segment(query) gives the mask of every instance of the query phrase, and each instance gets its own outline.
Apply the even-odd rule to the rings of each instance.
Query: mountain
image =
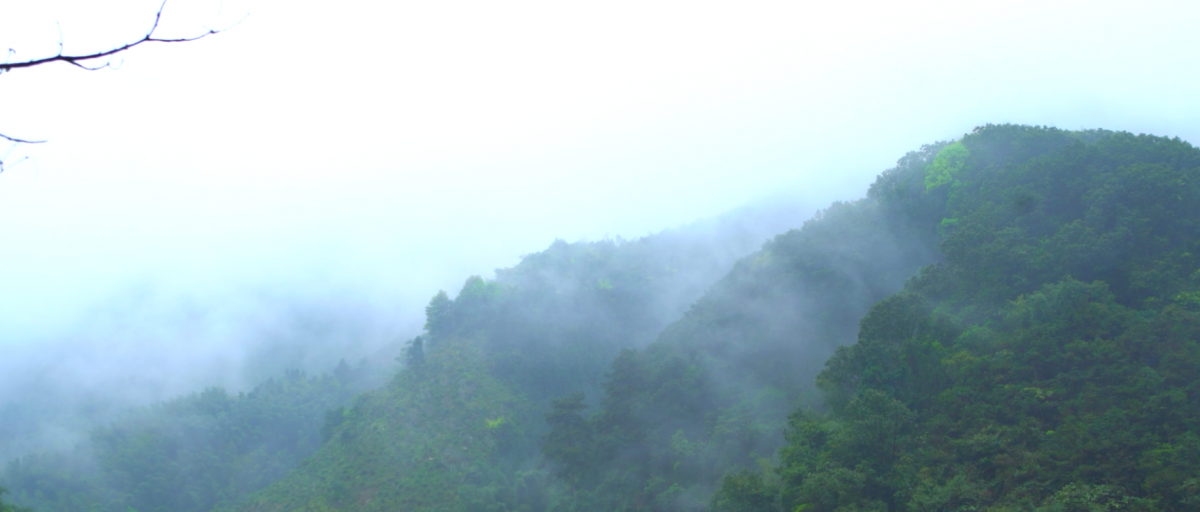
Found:
[[[925,146],[882,174],[861,201],[834,204],[801,227],[778,236],[743,260],[644,348],[624,348],[609,365],[601,389],[538,372],[597,366],[597,358],[538,358],[554,352],[519,350],[539,354],[516,372],[489,345],[512,330],[497,316],[479,331],[460,327],[482,316],[489,283],[468,283],[460,297],[475,313],[455,317],[455,331],[440,328],[443,299],[430,305],[430,342],[451,335],[456,352],[470,346],[487,375],[470,389],[492,390],[491,409],[431,401],[422,414],[368,415],[381,428],[408,432],[407,463],[360,464],[352,455],[339,460],[344,472],[327,478],[324,489],[303,475],[329,474],[320,452],[306,469],[257,496],[245,510],[762,510],[948,510],[966,507],[1048,508],[1140,506],[1183,510],[1191,503],[1194,376],[1188,311],[1196,285],[1194,275],[1197,151],[1184,141],[1103,131],[1071,132],[1041,127],[985,126],[956,141]],[[1182,319],[1159,328],[1175,332],[1173,342],[1128,341],[1143,349],[1124,348],[1110,340],[1134,339],[1154,330],[1152,318],[1165,312]],[[1074,353],[1078,336],[1103,338],[1104,357]],[[471,412],[470,429],[440,437],[422,433],[461,424],[451,412]],[[421,392],[414,373],[397,379],[396,391],[405,397]],[[1084,319],[1064,303],[1080,300],[1096,308]],[[366,467],[382,476],[359,485],[352,471]],[[1031,398],[1046,401],[1023,416],[1016,412]],[[439,381],[441,396],[449,396],[457,377]],[[1032,444],[1030,431],[1065,445]],[[508,432],[498,420],[522,417]],[[1180,406],[1172,422],[1162,426],[1172,405]],[[528,417],[541,415],[547,424],[539,430]],[[1113,315],[1105,331],[1089,327]],[[1014,340],[1041,336],[1032,348]],[[478,443],[448,450],[450,441]],[[537,445],[543,457],[539,465],[530,454]],[[391,398],[378,403],[405,403],[412,398]],[[379,451],[403,444],[381,441]]]
[[[469,277],[455,297],[439,292],[427,306],[425,332],[403,344],[402,367],[388,382],[324,413],[322,424],[304,423],[320,440],[302,461],[206,505],[222,511],[599,511],[620,510],[689,511],[1195,510],[1200,503],[1200,229],[1200,151],[1182,140],[1101,130],[1067,131],[1044,127],[988,124],[956,140],[923,146],[880,175],[861,199],[833,204],[793,230],[766,221],[780,216],[751,211],[633,241],[559,242],[488,279]],[[137,510],[171,510],[179,490],[145,479],[137,492],[167,492]],[[128,461],[178,463],[169,450],[151,448]],[[185,479],[188,488],[233,474],[213,472]],[[29,485],[3,481],[22,505]],[[119,439],[116,425],[96,439]],[[69,489],[66,484],[40,484],[43,491]]]
[[[483,388],[497,390],[484,404],[507,403],[500,396],[520,397],[518,402],[536,404],[559,387],[599,386],[607,362],[623,347],[643,346],[732,266],[734,261],[758,247],[771,233],[799,223],[805,214],[795,204],[779,202],[747,208],[633,241],[555,242],[547,250],[526,256],[518,267],[498,270],[496,280],[470,279],[455,301],[440,293],[432,305],[430,331],[420,344],[428,349],[427,379],[413,385],[422,395],[398,411],[417,415],[440,377],[431,368],[447,366]],[[0,477],[15,502],[43,511],[108,510],[205,511],[240,500],[285,476],[324,444],[340,447],[358,418],[377,414],[384,418],[390,409],[369,409],[382,397],[395,397],[401,380],[414,378],[419,372],[403,372],[382,389],[361,394],[390,380],[378,376],[401,350],[383,349],[382,355],[353,368],[343,362],[330,374],[311,377],[292,370],[245,393],[231,394],[218,387],[131,411],[93,429],[76,449],[33,453],[9,462]],[[521,425],[535,430],[543,427],[538,412],[527,426],[514,415],[490,414],[504,432]],[[536,432],[522,438],[524,453],[520,461],[537,456]],[[424,424],[434,425],[443,411],[434,403]],[[462,422],[444,422],[438,432],[453,433]],[[472,341],[453,351],[459,339]],[[498,376],[504,384],[488,384]],[[438,445],[459,443],[448,438]],[[486,364],[486,371],[470,364]]]
[[[363,367],[355,369],[343,362],[331,373],[313,377],[292,370],[279,379],[271,379],[248,392],[233,395],[217,387],[134,410],[111,424],[92,429],[88,441],[71,450],[35,453],[10,461],[0,474],[4,484],[11,489],[13,501],[41,511],[113,510],[163,510],[194,512],[211,510],[219,501],[239,498],[277,480],[318,449],[322,441],[321,426],[329,410],[339,407],[366,389],[368,374]]]
[[[939,201],[942,261],[922,269],[900,292],[874,305],[860,324],[857,343],[838,349],[815,381],[824,393],[825,412],[802,408],[791,416],[777,468],[731,473],[711,502],[713,510],[1034,510],[1057,511],[1141,510],[1192,511],[1200,504],[1200,286],[1200,262],[1195,255],[1200,238],[1200,151],[1181,140],[1098,131],[1070,132],[1035,127],[995,126],[982,128],[941,150],[926,169],[923,194]]]
[[[411,342],[404,356],[408,366],[386,387],[364,395],[344,413],[330,442],[293,474],[250,499],[240,510],[406,510],[496,506],[544,508],[552,490],[537,446],[547,430],[543,417],[563,389],[599,392],[608,364],[621,350],[645,346],[742,256],[764,241],[763,224],[745,222],[750,214],[779,218],[772,210],[751,210],[629,242],[619,240],[570,244],[559,241],[543,252],[527,256],[516,267],[498,271],[494,280],[471,277],[452,301],[446,293],[435,296],[427,309],[427,332]],[[783,216],[796,224],[798,216]]]
[[[427,332],[409,347],[410,366],[385,389],[368,394],[347,412],[332,441],[296,472],[236,508],[240,510],[513,510],[638,508],[650,503],[691,508],[704,505],[725,470],[749,465],[783,445],[781,431],[788,412],[815,396],[810,382],[837,346],[853,341],[858,319],[877,301],[895,293],[919,268],[938,259],[936,231],[917,221],[928,211],[916,194],[879,197],[834,205],[801,227],[774,238],[753,255],[741,260],[706,293],[672,303],[678,312],[657,315],[656,297],[680,297],[670,290],[697,280],[677,277],[678,259],[703,257],[704,246],[671,253],[652,249],[657,239],[624,244],[556,245],[489,281],[470,278],[453,301],[439,294],[427,308]],[[905,157],[896,173],[921,176],[938,146]],[[600,410],[587,420],[579,412],[591,405]]]
[[[587,418],[577,412],[559,425],[581,425],[572,432],[554,432],[543,449],[566,488],[562,500],[582,510],[692,510],[705,508],[715,486],[727,471],[754,466],[783,446],[782,431],[789,412],[799,407],[820,404],[813,380],[837,347],[854,342],[859,320],[877,302],[899,291],[907,278],[940,259],[936,227],[937,205],[919,186],[929,163],[945,144],[936,144],[905,156],[896,167],[883,174],[863,200],[833,204],[800,227],[775,237],[756,253],[744,259],[643,351],[626,351],[614,361],[598,409]]]

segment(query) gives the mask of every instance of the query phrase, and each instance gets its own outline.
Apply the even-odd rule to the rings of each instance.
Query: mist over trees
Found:
[[[473,275],[454,293],[439,292],[427,304],[423,331],[390,349],[391,367],[341,363],[319,376],[288,372],[242,394],[213,388],[132,411],[118,420],[92,427],[88,443],[13,459],[0,475],[10,501],[42,510],[386,511],[391,510],[536,511],[648,510],[661,511],[1040,510],[1193,510],[1200,502],[1200,259],[1200,150],[1178,139],[1105,131],[988,124],[957,140],[925,145],[879,175],[861,200],[834,203],[801,224],[795,209],[754,209],[632,241],[556,242],[489,279]]]
[[[554,242],[546,251],[527,256],[516,268],[498,271],[494,282],[472,277],[454,300],[440,293],[428,307],[429,327],[439,335],[424,334],[405,346],[386,344],[360,363],[339,362],[322,342],[344,350],[358,340],[346,338],[375,336],[374,328],[353,329],[355,321],[368,327],[381,323],[370,315],[338,314],[337,308],[354,308],[354,302],[294,304],[304,318],[285,315],[265,324],[286,329],[237,333],[238,351],[248,358],[246,370],[278,368],[281,361],[299,362],[294,352],[328,358],[325,370],[313,378],[293,371],[237,394],[218,388],[125,412],[131,404],[105,394],[121,391],[106,389],[89,399],[64,401],[83,390],[62,387],[60,396],[39,407],[19,395],[9,394],[10,435],[69,418],[80,435],[75,448],[35,443],[33,453],[11,461],[0,475],[21,502],[35,505],[38,510],[76,510],[84,505],[105,510],[210,510],[216,504],[234,501],[284,475],[324,442],[337,441],[336,430],[378,391],[351,399],[386,380],[399,364],[407,364],[414,375],[422,375],[420,364],[436,367],[446,329],[475,328],[499,322],[513,332],[508,339],[497,339],[497,357],[513,373],[543,366],[540,377],[598,384],[605,362],[622,346],[642,346],[741,257],[773,233],[798,224],[807,212],[790,203],[772,203],[742,210],[635,241],[609,240],[591,243]],[[523,359],[523,353],[503,343],[523,343],[577,364],[564,370]],[[556,336],[590,336],[594,346],[572,347]],[[252,314],[280,315],[270,309],[251,308]],[[553,388],[553,384],[530,383],[530,390]],[[442,410],[437,400],[430,406],[434,419]],[[104,414],[80,417],[80,412],[96,410]],[[509,417],[495,425],[510,425],[519,420]],[[10,385],[19,386],[25,381],[9,378]],[[428,358],[421,356],[425,345],[432,352]]]
[[[427,308],[426,334],[411,341],[406,357],[419,364],[399,373],[389,385],[364,395],[341,417],[330,442],[300,469],[235,509],[268,510],[278,506],[295,510],[321,506],[344,507],[363,501],[376,509],[438,508],[453,500],[474,508],[493,506],[545,508],[554,494],[538,447],[547,430],[542,418],[563,389],[577,389],[599,394],[609,362],[623,350],[644,346],[739,258],[766,238],[754,225],[798,222],[790,209],[747,210],[634,241],[617,240],[570,244],[558,240],[543,252],[527,256],[515,268],[498,271],[493,281],[471,276],[452,300],[446,293],[435,296]]]
[[[358,239],[373,254],[331,264],[357,265],[374,290],[314,290],[296,280],[283,289],[162,298],[136,284],[77,324],[40,338],[4,328],[0,358],[0,512],[176,512],[377,511],[533,512],[1200,511],[1200,150],[1179,138],[1017,125],[987,125],[905,154],[855,199],[814,206],[781,200],[636,239],[544,240],[509,269],[462,272],[452,288],[392,285],[429,272],[412,254],[488,253],[485,238],[545,233],[528,226],[568,208],[632,217],[750,193],[738,171],[800,161],[854,168],[864,155],[971,118],[1043,119],[1080,127],[1119,117],[1189,129],[1186,91],[1195,77],[1177,62],[1195,43],[1179,8],[964,7],[941,19],[942,5],[834,9],[652,6],[486,6],[466,14],[419,5],[303,6],[282,1],[259,41],[210,60],[237,73],[192,68],[188,80],[228,96],[156,82],[132,95],[129,81],[94,97],[121,107],[66,124],[88,136],[143,128],[136,151],[193,154],[184,162],[147,158],[153,165],[207,167],[197,180],[320,189],[272,212],[325,246]],[[170,34],[168,1],[144,6],[146,24],[109,46],[77,53],[62,42],[32,56],[9,48],[0,76],[54,64],[92,71],[111,67],[136,48],[202,40],[232,25]],[[61,302],[86,287],[57,260],[43,267],[64,285],[9,296]],[[27,158],[12,150],[46,141],[0,125],[0,175]],[[116,174],[140,166],[88,153],[115,140],[102,138],[63,163]],[[239,237],[215,236],[196,245],[228,243],[234,257],[284,224],[267,222]],[[569,168],[591,201],[537,183]],[[425,305],[367,296],[383,287],[416,289]],[[199,193],[240,223],[264,198],[251,190],[241,211]],[[63,112],[95,99],[77,92],[50,94]],[[145,246],[114,254],[131,268],[168,258],[135,254]],[[54,109],[31,101],[10,110],[44,120]],[[1149,75],[1156,104],[1125,93]],[[293,250],[262,257],[272,267],[310,256]],[[400,216],[418,218],[434,236],[397,228]],[[194,99],[160,108],[155,88]],[[392,183],[370,174],[381,168],[404,169]],[[654,165],[674,167],[666,178],[642,179]],[[174,253],[210,264],[204,251],[186,247]],[[1076,29],[1117,22],[1120,35]],[[324,83],[310,76],[313,61],[328,64]],[[74,208],[80,194],[35,213]],[[415,250],[384,252],[382,238]],[[24,258],[76,249],[74,241]],[[1049,102],[1070,115],[1037,115]],[[444,181],[412,179],[421,172],[451,176]],[[637,201],[666,208],[617,210]],[[427,241],[465,240],[452,250]],[[324,194],[347,183],[342,200]]]
[[[329,411],[348,403],[352,398],[370,387],[370,369],[363,365],[356,369],[342,361],[333,371],[313,378],[294,370],[277,379],[271,379],[248,392],[232,395],[220,388],[209,388],[204,391],[131,411],[112,423],[92,429],[89,439],[71,451],[34,454],[10,461],[0,475],[14,488],[14,499],[32,504],[38,510],[78,510],[100,507],[106,510],[166,510],[189,511],[210,510],[222,500],[237,499],[280,478],[320,446],[323,436],[319,428]]]
[[[798,229],[779,235],[742,261],[643,351],[625,351],[612,364],[598,409],[587,419],[588,435],[574,439],[586,457],[559,458],[553,445],[546,454],[550,462],[577,476],[566,481],[574,489],[570,500],[588,510],[634,509],[640,502],[681,510],[704,508],[715,482],[730,468],[753,467],[759,458],[769,458],[782,444],[780,433],[788,414],[799,405],[816,406],[820,403],[812,384],[823,363],[838,346],[853,343],[858,320],[876,302],[900,290],[905,280],[923,266],[939,260],[936,233],[929,226],[920,190],[889,188],[888,181],[919,176],[941,146],[936,144],[908,156],[882,176],[867,198],[850,203],[834,203]]]
[[[0,460],[8,460],[33,452],[69,449],[88,438],[90,429],[123,418],[129,409],[171,399],[210,387],[221,387],[233,393],[248,392],[270,378],[280,378],[287,370],[300,370],[314,376],[331,371],[343,357],[354,367],[366,360],[378,382],[400,365],[393,360],[401,347],[396,333],[411,330],[410,317],[346,294],[333,294],[294,286],[290,289],[254,289],[209,295],[182,296],[138,290],[109,297],[103,307],[58,334],[28,339],[6,332],[4,355],[0,360],[0,446]]]
[[[728,475],[712,501],[713,510],[1193,510],[1198,503],[1196,435],[1200,413],[1195,303],[1197,224],[1200,201],[1200,151],[1181,140],[1100,131],[1078,132],[1015,126],[982,127],[937,155],[924,182],[908,181],[942,203],[938,227],[944,259],[908,281],[902,292],[875,304],[860,323],[857,344],[839,348],[815,380],[825,397],[823,413],[805,407],[791,415],[778,468]]]

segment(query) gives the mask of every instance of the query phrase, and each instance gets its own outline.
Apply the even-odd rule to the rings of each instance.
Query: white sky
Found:
[[[1007,1],[1003,2],[653,2],[402,2],[262,0],[170,1],[162,35],[181,36],[248,17],[232,30],[195,43],[141,47],[123,55],[119,69],[89,72],[58,64],[0,75],[0,134],[51,141],[12,152],[30,159],[0,176],[0,343],[24,344],[69,329],[84,315],[134,288],[211,299],[263,287],[309,295],[350,292],[408,319],[419,319],[425,302],[439,287],[455,292],[468,274],[489,274],[558,239],[633,238],[784,192],[817,202],[859,197],[873,177],[920,144],[957,137],[978,124],[1012,122],[1074,128],[1102,127],[1200,140],[1200,2]],[[0,0],[0,43],[18,61],[55,53],[60,26],[68,53],[106,49],[141,35],[158,4],[141,0]]]

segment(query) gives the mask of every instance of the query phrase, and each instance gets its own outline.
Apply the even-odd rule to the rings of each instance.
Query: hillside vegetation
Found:
[[[840,348],[817,378],[828,412],[802,409],[792,414],[777,468],[729,475],[712,501],[714,510],[1195,510],[1200,503],[1200,295],[1200,261],[1195,256],[1200,237],[1200,152],[1182,141],[1109,132],[1070,133],[1046,129],[1007,126],[980,129],[935,156],[923,184],[915,179],[880,181],[875,193],[903,193],[923,185],[925,196],[944,198],[939,229],[944,260],[924,269],[897,294],[873,306],[860,325],[857,344]]]
[[[754,250],[770,233],[801,221],[794,204],[739,209],[727,215],[632,241],[556,242],[543,252],[529,255],[517,267],[497,271],[496,280],[470,279],[454,302],[441,293],[430,306],[430,334],[423,335],[428,352],[428,372],[400,372],[377,364],[339,365],[331,374],[311,378],[294,371],[237,395],[218,388],[132,411],[109,424],[93,427],[86,441],[73,450],[34,453],[9,462],[0,473],[0,483],[11,489],[12,500],[40,511],[208,511],[235,503],[287,475],[324,444],[330,445],[304,467],[321,467],[324,461],[352,461],[355,467],[379,467],[381,473],[395,474],[391,467],[406,467],[393,459],[365,460],[382,447],[399,453],[411,447],[406,443],[463,451],[455,432],[470,432],[472,411],[441,407],[441,399],[455,394],[437,386],[476,386],[496,392],[466,403],[507,411],[512,405],[498,397],[515,396],[524,409],[485,416],[492,421],[491,435],[504,431],[507,441],[525,443],[506,452],[511,464],[535,466],[540,458],[536,443],[544,424],[534,408],[564,388],[598,388],[607,363],[624,347],[645,345],[740,257]],[[360,493],[358,473],[321,470],[332,486],[315,485],[321,499],[341,500],[348,488]],[[412,432],[392,428],[380,433],[374,426],[388,422],[411,425],[415,416],[422,418]],[[423,361],[420,348],[400,359]],[[441,436],[426,440],[418,432]],[[406,499],[412,498],[412,487],[405,487]],[[303,469],[293,479],[310,474]],[[445,375],[461,376],[447,382]]]
[[[498,271],[494,281],[471,277],[452,301],[446,293],[434,296],[427,309],[426,333],[411,341],[404,356],[406,367],[388,386],[364,395],[338,419],[333,439],[300,469],[238,507],[245,510],[344,510],[545,509],[557,495],[538,448],[548,428],[543,420],[553,401],[566,389],[598,393],[610,362],[620,351],[646,345],[730,268],[734,260],[761,242],[739,214],[708,225],[701,224],[629,242],[556,243],[543,252],[527,256],[517,267]]]
[[[744,215],[633,241],[559,242],[488,279],[470,277],[455,297],[441,292],[428,303],[424,333],[405,344],[401,368],[386,384],[324,408],[319,422],[306,413],[305,457],[258,458],[252,467],[278,468],[251,478],[231,477],[241,465],[182,471],[176,449],[123,435],[125,425],[96,431],[94,447],[119,446],[122,457],[77,458],[101,466],[105,479],[52,479],[75,470],[34,471],[47,463],[35,456],[10,465],[4,480],[16,502],[53,510],[113,510],[332,511],[765,511],[798,512],[1006,510],[1071,511],[1138,510],[1185,511],[1200,506],[1200,151],[1181,140],[1116,132],[989,124],[957,140],[925,145],[879,176],[860,200],[834,203],[800,226],[767,239],[746,223],[766,218]],[[188,399],[198,404],[238,400],[214,390]],[[114,479],[164,473],[169,479]]]
[[[217,387],[131,412],[116,423],[92,430],[89,441],[72,451],[32,454],[9,462],[0,475],[16,501],[41,511],[143,511],[166,510],[185,512],[209,511],[223,500],[239,499],[274,482],[319,448],[322,438],[320,427],[329,410],[344,404],[364,390],[364,368],[356,370],[343,362],[332,374],[310,377],[295,371],[257,386],[251,392],[232,395]]]

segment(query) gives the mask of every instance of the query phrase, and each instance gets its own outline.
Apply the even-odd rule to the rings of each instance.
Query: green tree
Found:
[[[426,308],[426,320],[425,329],[432,335],[437,336],[443,334],[451,328],[451,309],[452,303],[445,291],[439,291],[431,300],[429,304]]]
[[[925,184],[927,191],[953,182],[956,174],[960,172],[965,165],[970,154],[969,150],[962,143],[958,142],[947,146],[938,153],[929,166],[925,180]]]
[[[33,512],[27,508],[19,507],[10,503],[6,503],[3,499],[3,495],[9,491],[1,485],[0,488],[0,512]]]
[[[424,344],[422,337],[418,336],[410,342],[409,346],[405,348],[404,355],[404,359],[405,367],[411,371],[419,371],[422,367],[425,360]]]
[[[710,505],[712,512],[770,512],[782,510],[779,501],[779,489],[775,483],[764,477],[762,473],[744,470],[725,476],[720,487],[713,497]]]
[[[544,436],[542,444],[542,452],[546,459],[555,465],[555,472],[563,480],[569,483],[573,492],[577,488],[578,484],[586,479],[591,471],[592,447],[592,433],[588,423],[579,413],[588,406],[584,403],[585,397],[584,393],[576,393],[552,402],[550,411],[546,415],[546,421],[551,430]]]

